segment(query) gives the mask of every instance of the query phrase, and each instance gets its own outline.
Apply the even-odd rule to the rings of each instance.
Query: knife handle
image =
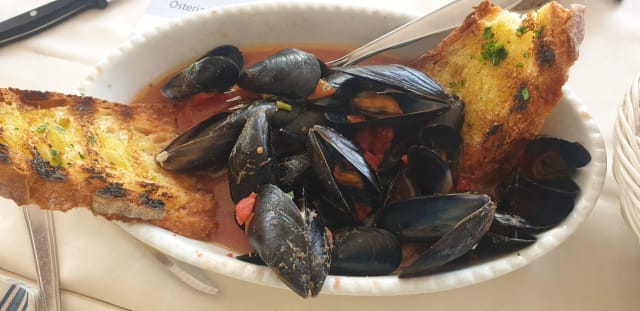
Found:
[[[108,5],[108,0],[58,0],[53,1],[4,21],[0,23],[0,46],[13,42],[32,35],[44,30],[68,18],[85,10],[93,8],[104,8]]]

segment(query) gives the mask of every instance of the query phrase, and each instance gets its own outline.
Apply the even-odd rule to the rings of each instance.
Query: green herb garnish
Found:
[[[529,31],[529,27],[527,26],[519,26],[516,31],[516,35],[519,37],[523,35]]]
[[[45,123],[43,124],[42,124],[36,128],[36,132],[40,134],[44,133],[47,129],[49,125],[49,123]]]
[[[521,88],[520,93],[521,96],[524,101],[529,101],[527,100],[531,97],[530,96],[528,89],[526,87],[522,87],[524,88]]]
[[[488,42],[483,44],[482,49],[481,56],[484,60],[488,60],[495,66],[497,66],[507,57],[508,53],[505,47],[500,43]]]
[[[87,137],[89,141],[89,142],[92,146],[95,145],[95,140],[94,136],[91,135],[87,136]]]
[[[487,60],[496,67],[507,57],[508,53],[506,49],[502,43],[498,43],[495,39],[495,35],[490,27],[486,27],[483,32],[483,39],[484,41],[481,46],[482,50],[480,54],[482,60]]]
[[[54,125],[53,128],[57,131],[61,133],[64,133],[65,131],[65,130],[62,126],[58,125]]]

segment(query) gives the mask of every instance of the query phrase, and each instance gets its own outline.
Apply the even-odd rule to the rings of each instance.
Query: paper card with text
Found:
[[[151,1],[145,13],[141,19],[133,33],[133,34],[137,34],[153,28],[174,18],[189,14],[190,14],[216,6],[247,2],[253,1],[255,0],[151,0]]]

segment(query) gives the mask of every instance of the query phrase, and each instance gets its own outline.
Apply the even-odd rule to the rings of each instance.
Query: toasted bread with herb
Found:
[[[0,89],[0,195],[13,200],[19,205],[36,204],[42,208],[65,211],[75,207],[87,207],[97,214],[113,220],[132,222],[146,221],[185,236],[198,239],[206,239],[216,228],[215,212],[216,204],[212,194],[203,190],[204,176],[174,174],[159,167],[154,160],[155,154],[177,135],[174,106],[167,104],[135,103],[128,106],[92,98],[55,93],[14,89]]]
[[[567,9],[554,2],[546,4],[537,11],[522,15],[504,10],[486,1],[479,4],[471,14],[467,16],[462,25],[445,38],[437,47],[420,57],[414,66],[428,74],[463,100],[466,105],[465,121],[462,131],[464,141],[461,174],[472,181],[482,181],[497,173],[507,153],[522,139],[530,138],[539,133],[547,116],[562,96],[562,87],[568,77],[569,69],[578,58],[578,48],[584,36],[583,7],[577,6]]]

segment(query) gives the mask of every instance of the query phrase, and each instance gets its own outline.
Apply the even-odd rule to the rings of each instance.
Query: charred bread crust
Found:
[[[187,237],[206,240],[217,227],[216,212],[216,201],[212,192],[207,190],[208,176],[175,174],[159,168],[153,159],[156,153],[177,135],[174,107],[169,104],[153,103],[137,103],[130,105],[123,105],[93,98],[49,92],[31,91],[16,89],[0,89],[0,195],[13,200],[19,205],[36,204],[42,208],[65,211],[77,207],[88,207],[94,214],[103,216],[108,219],[129,222],[148,222]]]
[[[542,128],[546,117],[561,98],[563,84],[567,81],[569,68],[578,59],[578,48],[584,36],[584,8],[576,5],[569,10],[554,2],[547,3],[536,12],[529,12],[523,16],[503,10],[487,1],[483,1],[465,19],[462,25],[445,38],[437,47],[424,54],[412,65],[428,74],[454,94],[459,96],[466,104],[465,121],[462,131],[464,140],[461,176],[480,183],[489,179],[500,171],[508,153],[520,140],[534,137]]]

